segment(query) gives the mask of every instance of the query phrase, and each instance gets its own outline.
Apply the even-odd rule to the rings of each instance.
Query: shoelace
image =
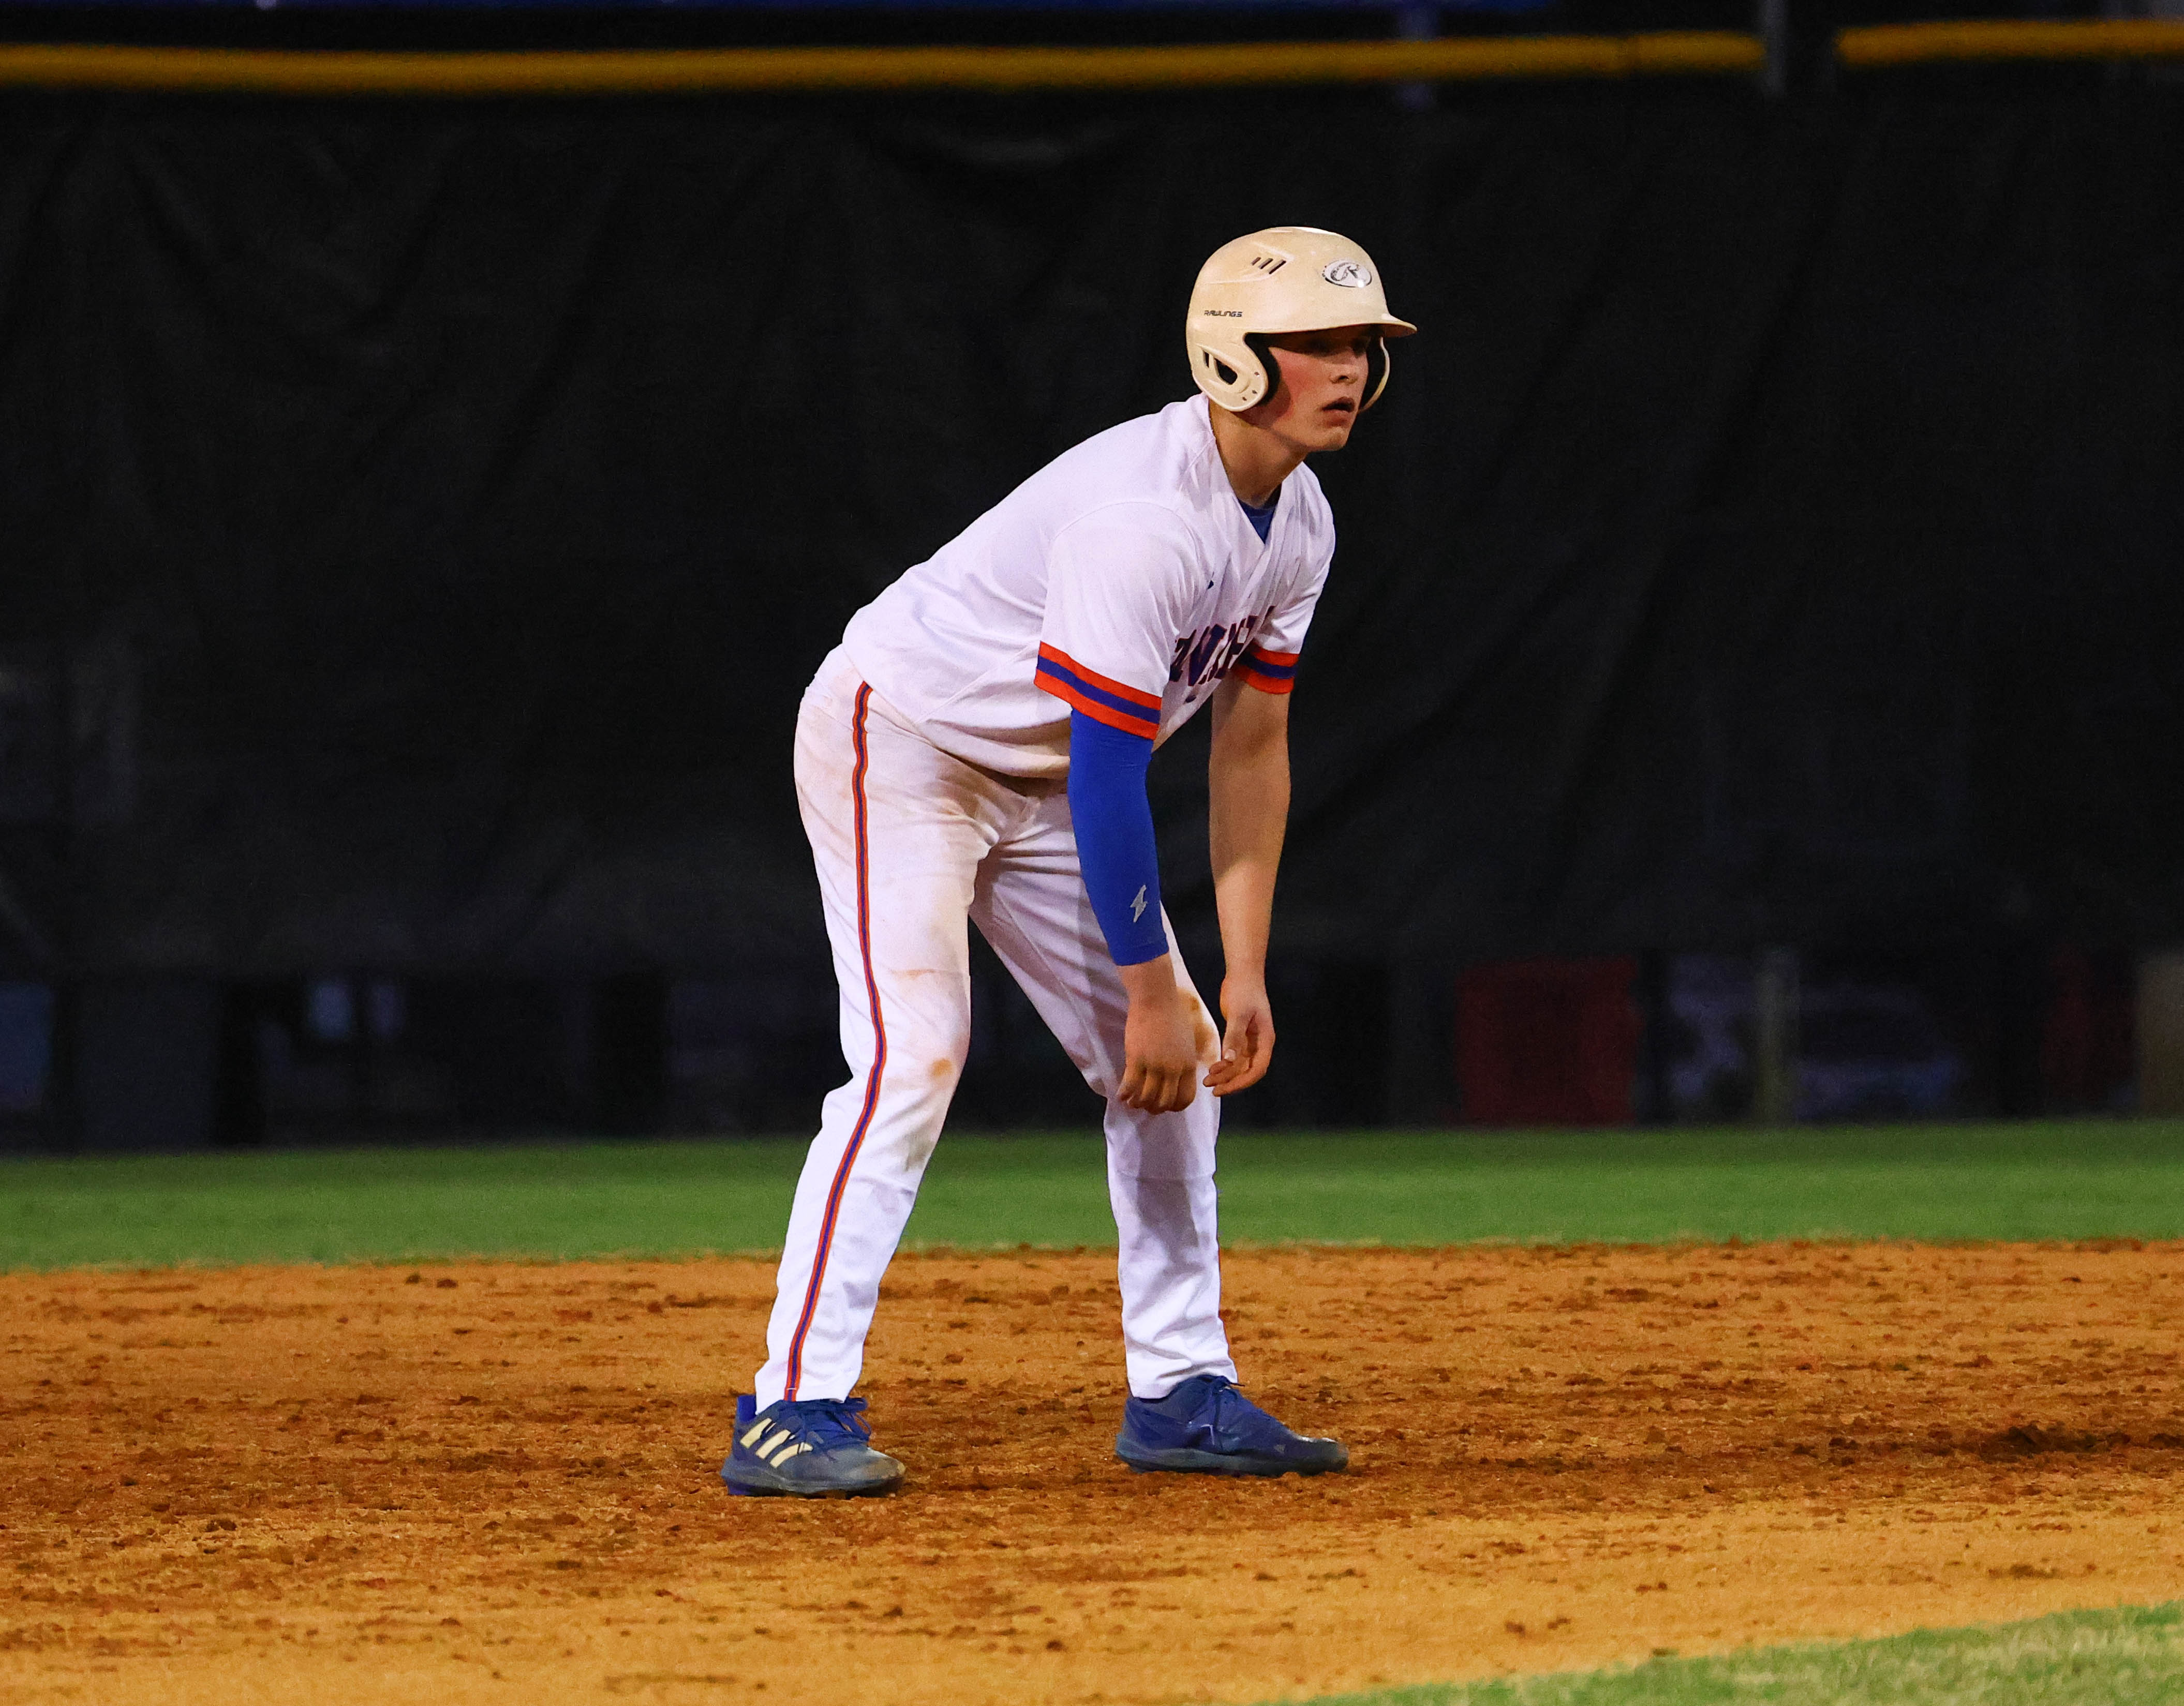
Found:
[[[794,1406],[794,1418],[789,1425],[816,1450],[823,1451],[842,1445],[861,1445],[871,1439],[871,1427],[861,1419],[867,1400],[858,1398],[840,1400],[801,1400]]]
[[[1251,1410],[1240,1389],[1231,1382],[1223,1381],[1212,1389],[1208,1422],[1217,1435],[1228,1436],[1235,1432],[1237,1421],[1249,1421]]]

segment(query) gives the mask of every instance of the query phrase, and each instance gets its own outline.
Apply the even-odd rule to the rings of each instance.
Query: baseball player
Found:
[[[1264,1076],[1275,1038],[1263,978],[1270,911],[1288,805],[1287,696],[1335,542],[1330,514],[1306,456],[1340,448],[1387,381],[1386,340],[1416,330],[1390,314],[1371,258],[1342,236],[1282,226],[1236,239],[1205,263],[1189,303],[1185,346],[1200,395],[1100,433],[1054,460],[854,616],[803,698],[794,771],[841,988],[841,1038],[851,1078],[829,1096],[795,1194],[756,1392],[741,1396],[724,1481],[737,1493],[838,1496],[893,1492],[905,1466],[872,1447],[855,1387],[877,1298],[966,1059],[971,1024],[967,918],[975,924],[1103,1098],[1128,1392],[1116,1454],[1134,1469],[1268,1475],[1346,1468],[1341,1444],[1295,1434],[1240,1392],[1220,1315],[1214,1174],[1219,1100]],[[1206,705],[1212,705],[1211,853],[1226,966],[1218,1033],[1174,947],[1162,903],[1145,775],[1155,747]]]

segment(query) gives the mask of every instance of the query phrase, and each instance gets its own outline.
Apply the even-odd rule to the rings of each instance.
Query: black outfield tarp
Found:
[[[1275,221],[1335,225],[1368,245],[1420,336],[1400,348],[1390,401],[1323,470],[1343,540],[1295,700],[1298,790],[1278,935],[1294,951],[1382,960],[2052,932],[2142,943],[2184,928],[2184,90],[2133,80],[1875,82],[1778,107],[1723,87],[1449,92],[1421,114],[1374,92],[956,103],[308,103],[8,95],[0,103],[0,970],[280,977],[332,965],[407,972],[694,970],[815,953],[819,920],[788,775],[797,695],[850,611],[1056,452],[1184,391],[1180,311],[1197,260],[1229,235]],[[1209,925],[1197,730],[1155,764],[1170,892],[1187,936]]]

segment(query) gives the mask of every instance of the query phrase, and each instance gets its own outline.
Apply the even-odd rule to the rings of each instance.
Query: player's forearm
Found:
[[[1117,967],[1117,971],[1131,1007],[1180,1005],[1182,999],[1173,961],[1166,955],[1159,959]]]
[[[1168,958],[1168,946],[1159,897],[1157,854],[1145,779],[1152,747],[1150,739],[1121,731],[1072,710],[1071,723],[1071,765],[1067,789],[1086,892],[1114,959],[1123,967]]]
[[[1285,731],[1240,728],[1233,717],[1217,728],[1209,778],[1211,860],[1228,975],[1261,983],[1263,978],[1273,897],[1290,801],[1290,784]]]

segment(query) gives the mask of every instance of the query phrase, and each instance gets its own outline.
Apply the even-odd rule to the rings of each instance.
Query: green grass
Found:
[[[1635,1667],[1467,1684],[1412,1687],[1323,1698],[1311,1706],[1752,1706],[1780,1701],[1802,1706],[2136,1706],[2184,1701],[2184,1641],[2180,1638],[2180,1606],[2071,1612],[2011,1625],[1917,1632],[1880,1640],[1761,1648],[1717,1658],[1657,1659]]]
[[[1485,1240],[1648,1242],[1805,1236],[1983,1240],[2184,1236],[2184,1122],[2146,1120],[1753,1131],[1234,1134],[1223,1144],[1223,1231],[1231,1242],[1329,1241],[1435,1245]],[[0,1162],[0,1269],[195,1262],[398,1260],[463,1255],[558,1258],[777,1248],[804,1142],[767,1140],[307,1151]],[[1099,1140],[1087,1135],[946,1138],[937,1153],[907,1236],[911,1245],[1112,1244]]]

